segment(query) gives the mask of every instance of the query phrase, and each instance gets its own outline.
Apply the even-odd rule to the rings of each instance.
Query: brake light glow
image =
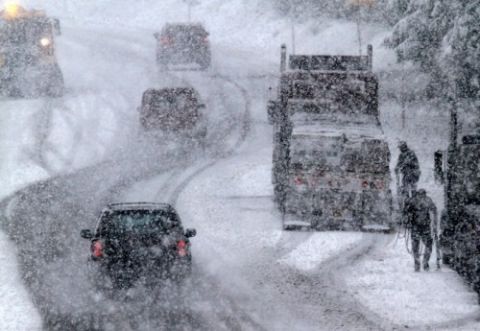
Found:
[[[177,242],[177,247],[176,245],[178,255],[182,257],[185,257],[187,254],[187,243],[183,240],[181,240]]]
[[[371,182],[367,180],[362,180],[361,185],[363,189],[371,189],[384,190],[385,188],[385,182],[382,180],[371,181]]]
[[[173,44],[173,39],[165,36],[162,36],[160,39],[160,43],[164,45],[168,45]]]
[[[91,248],[92,252],[92,256],[96,258],[100,258],[103,257],[103,246],[102,242],[98,240],[93,242]]]
[[[304,185],[306,184],[306,180],[301,176],[295,176],[294,181],[295,184],[298,185]]]

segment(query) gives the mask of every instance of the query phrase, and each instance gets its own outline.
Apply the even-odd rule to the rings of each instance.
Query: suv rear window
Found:
[[[184,36],[200,36],[205,37],[203,36],[209,35],[208,34],[204,28],[200,25],[171,25],[166,27],[165,27],[163,31],[162,32],[163,35],[175,36],[179,37]]]
[[[200,116],[197,105],[198,105],[198,100],[195,92],[188,89],[181,89],[177,90],[173,90],[155,91],[144,96],[144,106],[147,116],[152,116],[162,120],[160,126],[185,128],[194,126]]]
[[[127,211],[116,211],[112,213],[107,213],[103,215],[99,226],[98,233],[99,237],[108,237],[126,235],[154,235],[164,233],[168,233],[172,231],[182,231],[180,221],[177,215],[173,213],[164,211],[138,210],[131,210]]]

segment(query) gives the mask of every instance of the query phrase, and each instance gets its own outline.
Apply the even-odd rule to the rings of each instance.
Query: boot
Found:
[[[420,262],[416,261],[415,260],[414,266],[414,270],[415,272],[419,272],[420,270]]]
[[[423,265],[424,272],[425,271],[429,271],[429,263],[428,262],[424,262]]]

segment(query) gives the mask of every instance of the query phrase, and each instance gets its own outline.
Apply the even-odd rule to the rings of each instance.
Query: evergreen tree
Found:
[[[444,95],[455,90],[459,97],[471,97],[478,96],[479,90],[480,55],[479,50],[479,44],[480,0],[467,1],[457,0],[393,0],[388,4],[392,10],[392,18],[404,16],[398,19],[393,29],[391,36],[386,40],[386,44],[395,49],[399,61],[411,61],[419,65],[420,69],[431,76],[431,81],[424,93],[428,97]]]
[[[455,81],[457,95],[461,97],[475,98],[480,98],[480,0],[470,1],[459,8],[459,14],[456,18],[446,36],[445,41],[446,46],[441,61],[447,69],[449,74]]]

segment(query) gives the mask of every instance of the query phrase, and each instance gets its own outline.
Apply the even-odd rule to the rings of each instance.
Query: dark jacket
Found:
[[[409,184],[414,184],[418,182],[420,175],[420,170],[418,158],[412,150],[407,148],[407,150],[400,153],[397,164],[395,168],[395,172],[398,173],[400,172],[402,175],[402,185]]]
[[[411,226],[412,232],[431,233],[432,226],[436,233],[437,209],[431,198],[424,194],[424,195],[416,193],[412,197],[407,199],[405,205],[405,214],[407,217],[407,223]],[[432,220],[431,214],[434,216]]]

